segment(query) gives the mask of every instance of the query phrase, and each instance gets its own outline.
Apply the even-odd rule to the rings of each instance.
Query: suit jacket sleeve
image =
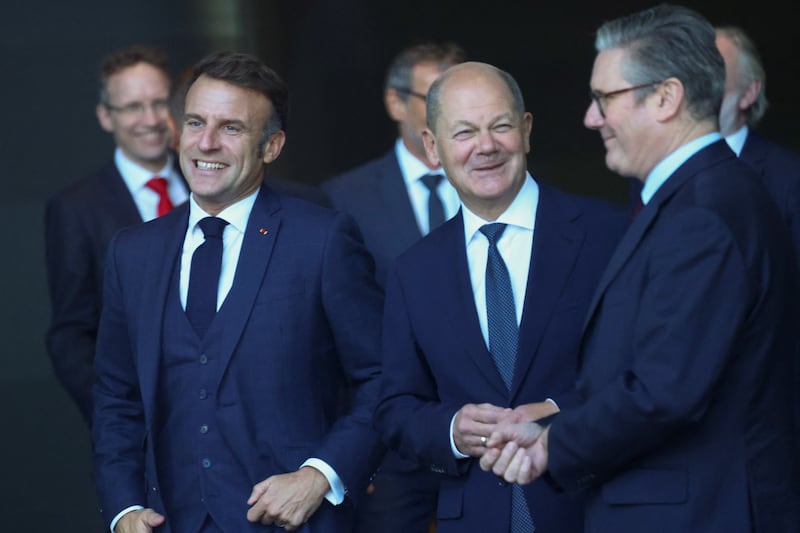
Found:
[[[734,340],[753,297],[741,251],[729,230],[719,218],[707,212],[697,209],[686,211],[653,231],[650,241],[653,245],[647,252],[630,259],[649,274],[637,279],[641,286],[633,286],[623,270],[608,288],[589,328],[588,349],[600,354],[618,349],[620,336],[633,335],[630,358],[618,353],[623,362],[621,367],[609,370],[615,377],[590,394],[591,400],[578,408],[561,412],[552,423],[549,442],[550,473],[561,487],[573,488],[607,479],[616,470],[663,443],[671,434],[700,420],[714,397],[715,386],[726,369]],[[612,325],[620,315],[636,316],[633,332],[621,332]]]
[[[104,293],[103,310],[100,321],[95,364],[96,381],[94,389],[95,416],[92,428],[94,444],[94,469],[100,500],[101,510],[107,523],[121,510],[133,505],[144,505],[146,501],[145,451],[146,441],[144,410],[138,383],[138,375],[133,353],[133,344],[128,327],[129,316],[123,305],[123,294],[124,288],[120,282],[120,266],[127,262],[119,256],[119,235],[110,244],[104,279]]]
[[[450,421],[461,406],[440,401],[433,375],[415,340],[409,312],[408,295],[404,293],[404,288],[395,270],[389,277],[384,311],[383,342],[384,371],[382,377],[381,397],[376,416],[376,424],[386,443],[402,455],[429,466],[433,470],[455,475],[460,474],[463,461],[457,461],[452,452],[450,444]]]
[[[91,391],[93,379],[92,367],[94,356],[98,321],[100,316],[97,272],[92,264],[93,256],[92,246],[76,212],[79,207],[65,204],[64,199],[56,198],[47,203],[45,219],[45,239],[46,265],[51,301],[51,321],[46,340],[48,352],[56,375],[77,404],[85,420],[91,421]]]

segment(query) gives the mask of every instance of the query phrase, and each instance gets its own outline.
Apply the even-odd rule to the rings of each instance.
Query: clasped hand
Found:
[[[498,425],[492,433],[486,443],[486,450],[480,458],[480,467],[485,471],[491,471],[510,483],[526,484],[530,483],[542,475],[547,469],[548,458],[547,443],[549,432],[549,426],[545,428],[533,422],[515,422],[507,421]]]

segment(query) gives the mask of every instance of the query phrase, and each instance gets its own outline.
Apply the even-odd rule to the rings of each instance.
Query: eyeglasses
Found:
[[[414,91],[409,88],[405,88],[395,87],[395,90],[400,93],[403,94],[416,97],[420,99],[424,102],[427,100],[427,95]]]
[[[625,93],[631,91],[651,87],[655,87],[663,82],[651,82],[643,84],[603,93],[602,91],[590,90],[590,98],[597,106],[600,114],[605,120],[605,108],[611,98]]]
[[[137,117],[143,116],[149,107],[154,113],[160,115],[166,113],[168,110],[169,105],[167,99],[158,99],[160,100],[155,100],[148,104],[141,102],[134,102],[121,106],[114,106],[104,102],[105,107],[110,110],[124,116]]]

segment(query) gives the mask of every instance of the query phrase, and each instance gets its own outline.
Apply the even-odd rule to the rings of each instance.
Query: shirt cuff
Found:
[[[341,504],[344,500],[346,492],[344,485],[338,475],[332,467],[322,460],[315,458],[308,458],[301,466],[309,466],[319,471],[328,481],[330,488],[326,493],[324,497],[330,503],[335,506]]]
[[[455,419],[458,413],[457,411],[451,419],[449,435],[450,442],[451,448],[453,454],[456,459],[462,459],[469,458],[469,456],[462,453],[458,450],[454,441],[453,430]]]
[[[117,514],[112,521],[110,525],[110,529],[111,533],[115,533],[115,527],[117,523],[124,515],[128,513],[137,510],[141,510],[145,508],[140,505],[134,505],[124,509]]]

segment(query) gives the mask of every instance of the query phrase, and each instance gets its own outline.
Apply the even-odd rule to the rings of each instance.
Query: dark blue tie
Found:
[[[431,231],[443,223],[445,220],[444,208],[438,192],[438,186],[444,176],[440,174],[427,174],[420,178],[423,183],[429,190],[428,211],[429,219],[429,231]]]
[[[486,286],[486,303],[489,343],[489,349],[506,386],[510,390],[513,379],[518,343],[518,328],[512,287],[508,270],[496,245],[507,226],[501,223],[484,224],[480,229],[489,242],[485,280]],[[510,533],[531,533],[535,531],[531,515],[521,486],[514,484],[512,488],[512,500]]]
[[[204,234],[205,242],[196,249],[192,256],[190,276],[186,307],[186,313],[189,320],[199,337],[203,338],[217,310],[217,298],[222,258],[223,245],[222,236],[224,229],[228,222],[220,218],[214,217],[206,217],[197,222]]]

